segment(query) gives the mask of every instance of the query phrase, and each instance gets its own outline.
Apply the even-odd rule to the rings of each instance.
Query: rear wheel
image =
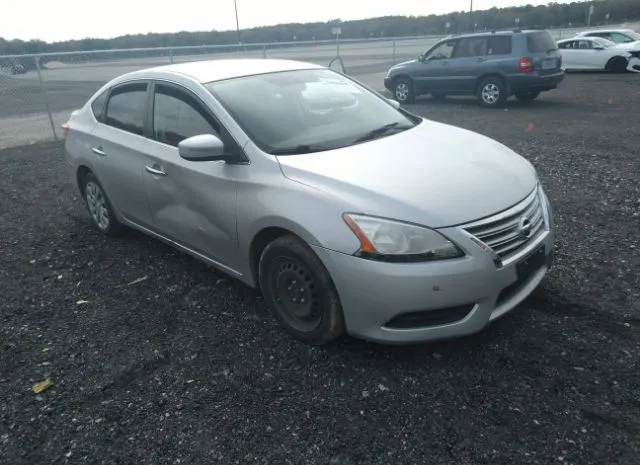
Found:
[[[520,92],[515,92],[515,94],[516,98],[522,102],[530,102],[534,100],[539,96],[541,92],[539,91],[524,91]]]
[[[626,58],[619,56],[610,59],[605,68],[607,72],[608,71],[614,73],[622,73],[626,72],[628,64],[628,60]]]
[[[393,91],[393,95],[395,99],[400,103],[412,103],[415,98],[413,83],[410,79],[406,78],[399,78],[394,81]]]
[[[507,98],[507,91],[505,81],[498,77],[488,77],[481,81],[477,89],[477,97],[482,106],[487,107],[499,107],[503,105]]]
[[[306,343],[314,345],[326,344],[342,336],[345,331],[344,319],[338,295],[330,276],[320,260],[307,244],[296,236],[288,235],[276,239],[267,245],[261,255],[259,266],[259,284],[265,301],[278,321],[289,334]]]
[[[116,236],[121,234],[125,230],[124,226],[119,222],[114,213],[109,200],[103,188],[97,178],[93,173],[89,172],[82,178],[82,192],[93,223],[102,233],[108,236]]]

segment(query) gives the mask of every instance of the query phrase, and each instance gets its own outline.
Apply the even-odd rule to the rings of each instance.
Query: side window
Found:
[[[634,40],[624,34],[616,32],[612,32],[609,36],[608,38],[614,42],[619,43],[624,43],[631,42]]]
[[[120,86],[112,90],[106,109],[104,122],[108,125],[138,135],[143,135],[144,118],[147,96],[146,98],[147,83],[135,83]]]
[[[483,56],[487,55],[487,37],[471,37],[469,38],[464,38],[458,41],[458,44],[455,50],[454,58],[477,57]]]
[[[205,110],[200,102],[190,95],[171,86],[156,84],[155,88],[153,118],[153,136],[155,140],[176,147],[180,141],[193,136],[203,134],[210,134],[219,135],[219,127]]]
[[[107,99],[108,89],[95,98],[97,99],[92,102],[91,107],[93,113],[96,119],[100,122],[104,122],[104,112],[106,100]]]
[[[512,52],[512,36],[507,36],[497,35],[489,37],[489,46],[488,55],[510,55]]]
[[[428,54],[425,61],[439,59],[447,59],[451,58],[456,44],[456,40],[452,40],[443,43],[439,45],[430,52]]]
[[[593,44],[592,41],[588,40],[582,40],[578,41],[578,47],[576,48],[583,49],[589,49],[593,48]]]

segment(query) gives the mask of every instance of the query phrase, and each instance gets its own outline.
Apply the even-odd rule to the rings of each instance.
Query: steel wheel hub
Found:
[[[307,331],[318,325],[321,319],[319,300],[312,277],[307,268],[296,261],[283,257],[279,261],[274,273],[273,288],[276,300],[290,324],[300,330]]]
[[[395,94],[398,100],[399,100],[403,101],[407,99],[409,93],[409,89],[407,84],[402,83],[397,85],[395,90]]]

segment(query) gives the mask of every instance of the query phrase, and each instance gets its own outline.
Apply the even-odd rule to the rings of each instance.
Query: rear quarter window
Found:
[[[555,41],[551,35],[548,31],[540,31],[526,34],[527,38],[527,43],[529,52],[534,53],[545,53],[551,50],[557,49],[557,45]]]
[[[104,116],[104,110],[108,92],[104,91],[98,96],[94,100],[91,104],[91,109],[97,121],[103,122]]]

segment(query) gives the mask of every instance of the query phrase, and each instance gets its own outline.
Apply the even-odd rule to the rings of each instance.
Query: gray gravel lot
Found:
[[[400,347],[379,346],[347,338],[328,348],[308,348],[285,335],[266,312],[257,293],[163,244],[132,232],[117,240],[102,238],[91,226],[85,209],[67,183],[61,144],[45,143],[0,151],[0,368],[0,462],[10,464],[86,463],[115,464],[457,464],[521,464],[640,464],[640,189],[640,79],[634,75],[571,74],[561,87],[528,106],[514,101],[504,110],[482,110],[469,98],[438,103],[421,99],[410,109],[430,118],[475,130],[509,145],[535,163],[554,208],[558,231],[557,264],[539,290],[511,314],[476,336],[435,344]],[[50,376],[54,386],[38,395],[30,391],[33,384]]]

